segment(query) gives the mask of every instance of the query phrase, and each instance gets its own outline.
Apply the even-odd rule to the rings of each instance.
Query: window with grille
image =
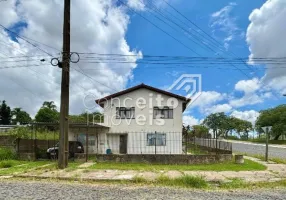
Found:
[[[117,107],[116,110],[116,118],[119,119],[134,119],[135,117],[135,107],[128,108],[124,107]]]
[[[173,109],[169,107],[165,106],[164,108],[154,107],[153,113],[154,119],[173,119]]]
[[[147,146],[166,146],[166,134],[160,133],[148,133],[147,136]]]

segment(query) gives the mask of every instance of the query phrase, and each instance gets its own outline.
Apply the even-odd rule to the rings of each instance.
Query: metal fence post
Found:
[[[156,154],[156,149],[157,137],[157,132],[155,130],[155,156]]]

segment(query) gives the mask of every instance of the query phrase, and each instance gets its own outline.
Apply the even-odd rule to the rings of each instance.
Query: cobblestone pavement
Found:
[[[60,199],[76,200],[87,199],[104,199],[108,200],[115,199],[122,199],[126,200],[131,199],[183,199],[210,200],[208,199],[233,200],[242,199],[246,200],[250,199],[253,200],[278,199],[285,199],[286,195],[286,189],[241,191],[209,191],[177,188],[157,187],[145,187],[120,185],[103,185],[95,184],[97,185],[73,183],[64,183],[36,181],[18,182],[20,181],[2,181],[0,184],[0,199],[19,199],[23,200],[28,199],[51,199],[55,200]]]

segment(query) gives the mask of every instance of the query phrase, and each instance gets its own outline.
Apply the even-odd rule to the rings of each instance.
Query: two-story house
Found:
[[[102,128],[100,130],[93,144],[95,144],[97,153],[106,153],[111,152],[115,154],[182,154],[182,114],[190,100],[190,99],[156,88],[143,84],[141,84],[136,86],[108,96],[96,100],[96,103],[103,108],[104,122],[100,124]]]

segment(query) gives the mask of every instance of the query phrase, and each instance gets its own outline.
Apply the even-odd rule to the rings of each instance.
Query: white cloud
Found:
[[[195,118],[192,116],[183,116],[183,124],[186,125],[190,125],[191,126],[200,124],[200,120]]]
[[[237,4],[233,2],[229,3],[229,4],[218,11],[211,14],[211,28],[213,28],[213,30],[214,34],[219,33],[225,33],[226,35],[224,38],[224,46],[226,50],[229,48],[229,43],[233,40],[235,39],[236,35],[241,35],[240,30],[236,24],[236,18],[231,16],[231,12],[233,9]]]
[[[286,0],[268,0],[258,9],[253,10],[249,17],[250,23],[248,27],[246,36],[249,47],[251,53],[249,57],[251,58],[256,57],[256,58],[277,57],[285,57],[286,47],[286,40],[284,39],[286,34],[285,18],[286,18]],[[262,80],[263,84],[268,86],[277,91],[281,94],[285,92],[286,84],[286,68],[285,64],[281,65],[273,64],[266,64],[267,68],[266,73]]]
[[[141,11],[145,10],[145,7],[144,0],[128,0],[127,3],[128,6],[136,10],[140,10]]]
[[[235,85],[235,90],[242,91],[247,94],[250,93],[252,93],[256,91],[260,88],[260,83],[258,79],[259,78],[254,78],[250,80],[242,80],[238,81]]]
[[[263,97],[256,94],[248,94],[240,98],[235,98],[230,100],[229,103],[231,106],[236,107],[241,107],[249,105],[254,105],[260,103],[262,103],[264,101]]]
[[[223,112],[227,113],[231,111],[232,110],[232,106],[228,104],[217,104],[219,105],[215,105],[211,107],[206,108],[205,110],[207,114],[216,113]]]
[[[240,111],[234,110],[230,115],[232,116],[240,119],[249,121],[254,125],[256,120],[260,113],[254,110]]]
[[[196,107],[205,108],[203,107],[209,106],[218,102],[225,99],[226,98],[226,94],[224,94],[214,91],[203,91],[199,97],[193,102],[192,103],[190,107]]]
[[[50,58],[46,54],[19,38],[19,43],[12,41],[7,33],[0,28],[0,42],[4,42],[6,46],[0,44],[0,60],[5,61],[0,63],[2,68],[6,66],[41,64],[40,59],[45,57],[47,65],[34,67],[20,68],[1,69],[0,78],[0,100],[5,99],[10,106],[14,107],[20,107],[34,115],[44,101],[54,101],[59,105],[60,94],[61,72],[57,67],[53,67],[49,65]],[[119,6],[112,0],[99,1],[87,0],[83,3],[79,0],[73,0],[71,7],[71,51],[86,52],[128,54],[138,55],[138,57],[128,57],[124,60],[134,62],[142,53],[131,49],[125,40],[125,36],[130,22],[126,8]],[[60,50],[62,49],[63,1],[57,0],[51,1],[41,0],[35,1],[31,0],[17,1],[17,8],[14,0],[1,2],[0,13],[0,23],[11,28],[16,24],[20,22],[25,22],[28,26],[23,28],[20,34],[29,38],[36,40]],[[125,64],[87,63],[87,55],[81,55],[81,60],[77,65],[72,64],[71,70],[70,109],[71,113],[79,113],[84,111],[83,97],[87,94],[93,94],[95,98],[124,89],[128,79],[132,77],[132,71],[136,66],[136,64]],[[17,58],[9,59],[5,57],[14,55],[17,56],[30,55],[28,56],[43,55],[38,57],[32,57],[23,59]],[[38,47],[55,55],[58,51],[42,45]],[[82,71],[94,80],[92,80],[77,71]],[[7,60],[12,61],[18,60],[17,62],[6,62]],[[29,60],[20,62],[19,60]]]

